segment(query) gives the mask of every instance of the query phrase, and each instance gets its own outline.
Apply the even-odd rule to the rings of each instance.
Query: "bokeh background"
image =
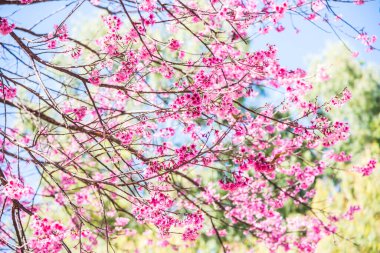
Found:
[[[316,194],[313,206],[331,212],[342,213],[352,205],[360,205],[361,211],[356,213],[352,221],[341,222],[337,231],[346,238],[331,237],[324,239],[320,244],[317,252],[349,252],[380,253],[380,170],[378,169],[369,177],[362,177],[358,174],[347,172],[355,165],[363,165],[371,158],[380,159],[380,53],[376,50],[369,52],[354,38],[349,36],[337,37],[329,27],[317,27],[295,15],[287,17],[284,24],[287,28],[284,32],[258,36],[249,43],[250,51],[262,48],[267,44],[277,44],[280,62],[290,68],[300,67],[308,70],[310,79],[314,82],[315,90],[310,96],[317,96],[322,102],[347,87],[353,94],[352,100],[341,109],[329,112],[328,117],[348,121],[351,128],[351,136],[348,142],[336,149],[337,152],[345,151],[353,155],[352,162],[342,165],[342,171],[337,170],[331,171],[317,181],[315,186]],[[191,247],[182,243],[180,239],[176,240],[177,247],[168,248],[162,246],[160,241],[151,241],[147,233],[120,238],[116,244],[127,252],[165,252],[221,252],[215,238],[204,236]],[[67,9],[58,2],[50,2],[45,4],[43,9],[38,5],[23,7],[18,6],[0,9],[0,16],[10,17],[10,20],[17,21],[16,25],[37,24],[36,28],[44,30],[51,24],[67,15]],[[364,29],[369,34],[380,35],[380,0],[373,0],[361,6],[339,4],[336,11],[358,30]],[[91,41],[91,38],[96,37],[103,32],[96,23],[102,12],[94,9],[90,12],[80,11],[69,22],[71,33]],[[248,245],[255,244],[254,239],[240,235],[229,238],[232,252],[248,252]],[[263,91],[263,101],[277,99],[278,95],[270,91]],[[268,252],[258,243],[253,252]],[[38,22],[50,13],[56,13],[43,22]],[[321,68],[326,73],[322,81],[320,76]],[[352,53],[358,51],[360,56],[354,58]],[[339,34],[344,34],[347,28],[343,27]],[[28,180],[33,183],[32,175]],[[161,36],[170,36],[169,33]],[[57,57],[56,61],[63,60]],[[287,212],[292,212],[291,207]],[[58,213],[56,219],[60,218]]]

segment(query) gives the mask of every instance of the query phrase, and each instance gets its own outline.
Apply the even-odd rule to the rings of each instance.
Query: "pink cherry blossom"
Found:
[[[7,19],[3,18],[0,17],[0,32],[2,35],[6,35],[12,32],[15,27],[15,24],[9,24]]]
[[[377,161],[375,159],[371,159],[368,163],[368,164],[362,167],[354,167],[354,168],[357,172],[362,174],[364,176],[368,176],[372,174],[374,169],[376,168]]]

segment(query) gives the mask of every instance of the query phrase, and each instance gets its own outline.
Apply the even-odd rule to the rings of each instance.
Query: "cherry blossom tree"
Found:
[[[323,237],[331,235],[346,241],[344,234],[336,233],[336,223],[347,214],[332,214],[312,206],[315,181],[329,169],[340,169],[336,162],[343,162],[350,158],[349,154],[334,153],[333,148],[348,139],[350,126],[345,122],[331,120],[324,116],[323,111],[337,110],[352,97],[350,91],[345,88],[325,102],[309,98],[308,94],[313,88],[304,69],[287,69],[279,63],[276,46],[272,45],[259,49],[248,46],[256,37],[273,32],[281,32],[288,28],[281,22],[289,15],[297,15],[317,26],[326,25],[338,36],[346,34],[362,42],[369,51],[375,50],[376,37],[356,28],[335,13],[333,4],[362,5],[365,1],[291,0],[287,1],[229,0],[186,1],[182,0],[125,0],[105,1],[63,1],[67,16],[54,23],[49,19],[57,13],[44,10],[39,23],[21,26],[10,16],[0,18],[2,61],[0,70],[1,108],[1,210],[0,241],[3,250],[22,252],[95,252],[100,242],[105,242],[101,252],[119,251],[112,242],[118,237],[131,237],[152,229],[151,237],[159,238],[163,247],[173,247],[171,238],[177,236],[190,245],[203,234],[215,238],[224,252],[230,252],[228,235],[235,234],[252,237],[250,244],[263,243],[272,252],[282,249],[312,252]],[[84,24],[68,25],[80,11],[98,10],[103,12],[90,40],[72,31]],[[23,9],[38,5],[43,9],[50,1],[28,0],[0,0],[0,6],[23,5]],[[363,167],[354,167],[359,175],[368,176],[376,168],[376,160],[372,159]],[[281,95],[273,101],[262,95],[265,89]],[[283,210],[286,205],[295,206],[295,214],[290,215]],[[37,29],[42,23],[51,30]],[[331,19],[340,21],[338,27]],[[349,30],[342,32],[341,25]]]

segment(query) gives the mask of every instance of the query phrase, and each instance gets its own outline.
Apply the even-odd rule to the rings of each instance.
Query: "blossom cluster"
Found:
[[[27,186],[14,176],[12,178],[8,179],[6,184],[3,188],[1,192],[7,197],[11,199],[18,200],[22,200],[20,199],[25,198],[27,199],[33,192],[32,188]]]
[[[67,228],[60,223],[55,221],[50,220],[46,218],[33,217],[33,222],[32,220],[31,226],[33,230],[33,236],[29,242],[29,246],[36,252],[47,253],[56,253],[60,252],[63,247],[62,241],[67,235]]]
[[[0,17],[0,32],[2,35],[6,35],[12,32],[15,27],[15,24],[9,24],[7,19],[5,18]]]
[[[5,86],[0,80],[0,92],[2,96],[0,97],[11,100],[16,97],[16,92],[17,92],[15,87],[9,87]]]
[[[374,170],[376,167],[377,161],[375,159],[371,159],[368,163],[368,164],[362,167],[355,167],[354,169],[358,172],[362,174],[363,176],[367,176],[371,175]]]

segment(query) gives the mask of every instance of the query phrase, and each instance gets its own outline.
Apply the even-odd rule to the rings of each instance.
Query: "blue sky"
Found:
[[[256,42],[253,42],[253,46],[257,43],[258,47],[267,43],[276,44],[279,50],[279,58],[282,64],[293,68],[298,67],[307,68],[309,56],[318,54],[323,51],[328,43],[337,43],[341,41],[331,32],[327,33],[319,29],[309,22],[299,17],[293,17],[293,22],[300,31],[298,35],[292,27],[289,18],[284,22],[284,26],[287,25],[285,30],[281,33],[273,32],[267,35],[258,37]],[[352,4],[330,4],[337,7],[335,10],[338,15],[342,14],[344,19],[350,22],[353,26],[359,30],[363,28],[369,35],[377,35],[378,39],[377,45],[380,45],[380,1],[376,0],[360,6]],[[368,61],[375,62],[380,64],[380,51],[373,51],[370,53],[365,52],[365,46],[359,42],[342,34],[342,39],[347,43],[352,50],[360,53],[358,58]],[[343,29],[352,35],[354,33],[349,29]],[[333,21],[332,23],[338,23]]]

